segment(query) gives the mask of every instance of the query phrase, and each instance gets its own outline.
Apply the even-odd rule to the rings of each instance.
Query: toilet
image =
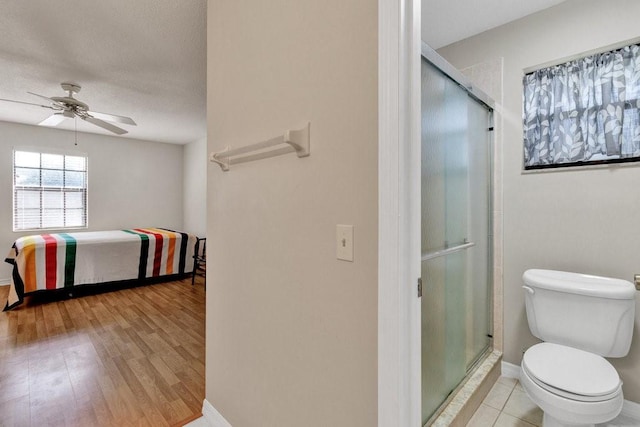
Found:
[[[633,284],[624,280],[551,270],[529,269],[523,275],[526,311],[529,327],[533,335],[544,342],[532,346],[524,353],[520,373],[520,382],[531,400],[543,410],[543,427],[586,426],[612,421],[621,411],[623,402],[622,382],[616,370],[604,357],[614,358],[626,356],[630,348],[635,318],[635,288]]]

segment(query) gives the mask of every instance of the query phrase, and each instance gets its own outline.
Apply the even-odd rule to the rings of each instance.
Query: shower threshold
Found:
[[[470,419],[488,393],[491,388],[500,376],[502,353],[488,348],[487,351],[481,356],[473,367],[469,371],[458,387],[454,390],[431,418],[427,422],[423,427],[464,427]]]

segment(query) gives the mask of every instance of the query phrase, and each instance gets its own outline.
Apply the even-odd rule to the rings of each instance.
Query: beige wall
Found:
[[[183,230],[187,232],[195,234],[200,237],[206,236],[206,194],[207,184],[206,180],[207,170],[207,139],[203,138],[183,146],[183,168],[184,172],[183,193],[183,213],[184,221]]]
[[[78,146],[74,146],[74,136],[73,132],[37,126],[0,122],[0,163],[0,251],[8,251],[16,238],[33,232],[12,233],[12,157],[12,148],[31,147],[79,151],[88,154],[88,231],[157,226],[180,229],[183,224],[182,190],[183,174],[182,146],[178,145],[83,133],[78,133]],[[0,263],[0,283],[8,283],[11,272],[9,264]]]
[[[523,69],[637,37],[640,3],[636,0],[613,0],[605,2],[592,0],[570,0],[561,5],[444,48],[438,51],[457,67],[462,68],[494,58],[504,57],[503,147],[504,163],[504,339],[505,361],[520,364],[523,350],[536,342],[527,326],[521,286],[521,274],[528,268],[551,268],[631,279],[640,271],[640,252],[637,245],[640,229],[638,214],[640,210],[640,165],[599,169],[579,169],[556,172],[522,174],[522,144],[521,105]],[[624,380],[625,399],[640,402],[640,336],[636,332],[630,353],[625,359],[612,360]],[[636,331],[640,324],[636,320]]]
[[[311,122],[311,157],[299,159],[293,154],[237,165],[224,174],[216,164],[208,165],[208,224],[210,271],[207,281],[207,323],[206,398],[234,427],[257,426],[372,426],[377,424],[377,19],[377,2],[363,0],[291,1],[240,0],[230,1],[209,0],[208,8],[208,151],[258,142]],[[335,224],[354,224],[355,259],[353,263],[335,259]]]

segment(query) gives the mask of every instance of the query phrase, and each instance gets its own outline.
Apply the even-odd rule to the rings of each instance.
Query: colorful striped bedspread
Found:
[[[5,310],[12,308],[21,303],[25,294],[41,290],[53,290],[81,285],[138,279],[144,279],[163,276],[190,273],[193,268],[193,255],[196,237],[190,234],[159,228],[138,228],[138,229],[106,231],[32,235],[19,238],[14,244],[5,261],[14,265],[9,296]]]

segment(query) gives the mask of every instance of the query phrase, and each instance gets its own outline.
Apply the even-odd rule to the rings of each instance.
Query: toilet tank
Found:
[[[548,270],[530,269],[523,274],[527,318],[532,334],[543,341],[565,345],[598,354],[605,357],[622,357],[629,353],[635,318],[635,286],[629,282],[624,280],[566,272]]]

